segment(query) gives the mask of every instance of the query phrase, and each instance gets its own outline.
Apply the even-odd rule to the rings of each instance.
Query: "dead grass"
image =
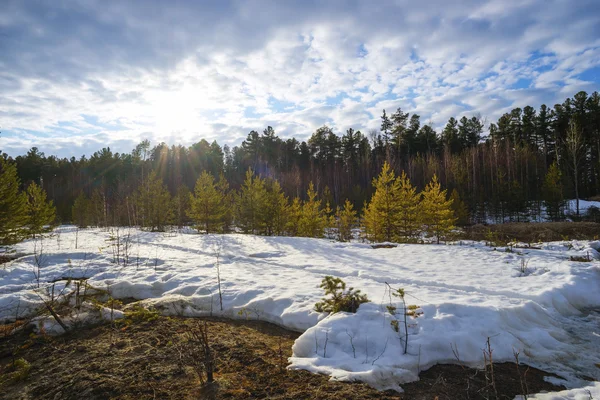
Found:
[[[600,223],[586,222],[549,222],[547,223],[511,223],[488,225],[476,225],[466,228],[459,239],[476,240],[487,240],[490,236],[490,232],[500,241],[506,243],[514,240],[527,243],[576,239],[581,240],[590,240],[597,239],[600,234]]]
[[[379,392],[361,383],[330,382],[328,376],[317,375],[304,371],[290,371],[281,368],[281,362],[291,355],[291,347],[298,334],[267,323],[250,321],[209,320],[209,336],[216,359],[213,385],[201,387],[192,367],[182,363],[178,352],[179,344],[196,321],[191,319],[160,317],[153,321],[123,326],[117,333],[106,325],[85,329],[52,339],[31,337],[24,333],[0,340],[0,375],[8,371],[13,359],[12,348],[21,347],[16,357],[25,359],[32,365],[27,379],[12,384],[0,390],[0,398],[9,399],[251,399],[432,399],[473,399],[482,397],[478,393],[486,384],[483,372],[455,365],[437,365],[422,373],[420,381],[403,385],[405,393]],[[501,398],[511,398],[520,393],[521,385],[515,363],[495,364],[494,371]],[[557,389],[542,379],[547,373],[532,368],[527,375],[529,388],[532,392]]]

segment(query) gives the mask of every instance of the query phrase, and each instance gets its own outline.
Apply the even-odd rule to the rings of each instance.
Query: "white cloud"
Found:
[[[237,145],[251,129],[260,130],[271,124],[279,134],[305,139],[321,124],[331,124],[340,133],[351,127],[362,130],[377,129],[382,108],[391,113],[398,107],[420,114],[423,122],[433,120],[435,127],[443,126],[448,118],[478,113],[492,121],[514,106],[553,104],[580,90],[593,91],[599,83],[582,81],[577,75],[600,65],[600,5],[592,1],[579,4],[560,0],[462,2],[454,4],[440,0],[416,7],[412,2],[360,2],[352,6],[345,2],[314,3],[270,2],[191,2],[169,7],[159,2],[129,3],[74,3],[67,6],[28,7],[23,2],[10,2],[0,21],[0,47],[7,49],[0,65],[0,105],[1,149],[15,155],[34,145],[49,153],[78,156],[114,142],[118,151],[128,151],[142,138],[190,144],[202,138]],[[517,82],[531,82],[524,87],[514,87]]]

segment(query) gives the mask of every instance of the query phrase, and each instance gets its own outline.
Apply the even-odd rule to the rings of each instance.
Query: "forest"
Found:
[[[366,133],[349,128],[340,137],[327,125],[317,129],[307,141],[280,138],[270,125],[262,133],[252,130],[240,146],[231,147],[202,139],[188,147],[161,143],[153,146],[145,139],[129,153],[113,153],[108,146],[87,157],[60,158],[46,155],[34,146],[27,154],[12,158],[3,153],[2,171],[14,166],[20,191],[32,198],[42,189],[56,208],[56,222],[72,222],[83,226],[138,225],[160,230],[165,224],[186,225],[202,221],[205,230],[227,230],[234,224],[248,231],[260,231],[265,234],[281,234],[300,209],[314,203],[326,218],[336,219],[336,210],[350,210],[368,223],[370,202],[385,173],[399,186],[418,194],[432,184],[438,184],[453,205],[454,217],[459,225],[490,222],[525,221],[545,219],[557,221],[565,218],[565,199],[592,198],[600,193],[600,94],[581,92],[553,106],[515,108],[488,125],[480,116],[450,118],[441,132],[399,108],[393,113],[382,112],[380,130]],[[244,206],[243,202],[277,201],[289,211],[286,222],[278,222],[268,215],[269,226],[254,224],[254,210],[265,210],[262,206]],[[216,210],[206,211],[210,201]],[[577,207],[573,218],[582,217]]]

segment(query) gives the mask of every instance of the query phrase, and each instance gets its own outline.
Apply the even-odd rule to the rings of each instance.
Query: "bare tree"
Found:
[[[568,159],[568,164],[573,173],[575,194],[576,198],[576,213],[578,217],[580,215],[579,196],[579,169],[585,157],[585,144],[580,130],[575,121],[572,121],[569,126],[565,142],[565,146]]]
[[[218,289],[219,295],[220,310],[223,311],[223,304],[221,287],[220,264],[220,258],[223,248],[223,239],[219,238],[215,243],[213,249],[214,255],[216,259],[215,265],[217,274]]]
[[[34,239],[34,263],[32,271],[37,288],[40,288],[41,272],[42,268],[45,264],[47,260],[46,254],[44,253],[43,238],[44,237],[40,236],[36,239]]]

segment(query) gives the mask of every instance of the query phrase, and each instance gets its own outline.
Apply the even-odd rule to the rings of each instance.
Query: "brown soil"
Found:
[[[0,382],[11,370],[14,349],[19,349],[15,358],[25,358],[32,366],[26,379],[19,382],[5,382],[0,389],[1,399],[196,399],[201,398],[234,399],[266,398],[273,399],[480,399],[487,398],[512,399],[523,390],[515,364],[494,364],[497,397],[487,382],[484,372],[455,365],[437,365],[422,373],[420,381],[403,385],[405,393],[379,392],[364,384],[354,383],[330,382],[328,377],[303,371],[289,371],[283,368],[297,334],[267,323],[251,321],[228,321],[211,319],[208,323],[210,341],[217,356],[214,386],[201,388],[197,377],[189,366],[182,365],[177,343],[199,320],[161,317],[153,321],[133,324],[116,330],[106,325],[87,328],[56,338],[28,335],[24,332],[0,339]],[[544,381],[545,372],[531,368],[526,375],[527,392],[560,389]],[[521,365],[521,374],[527,368]]]

